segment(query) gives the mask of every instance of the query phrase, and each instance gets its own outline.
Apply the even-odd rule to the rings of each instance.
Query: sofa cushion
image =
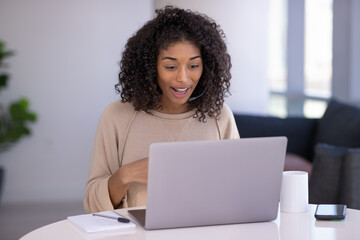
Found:
[[[321,143],[316,145],[315,150],[315,154],[309,187],[309,202],[315,204],[323,203],[334,204],[338,203],[345,204],[351,208],[360,209],[360,148],[351,148],[339,147]]]
[[[349,149],[345,157],[343,164],[343,172],[340,190],[340,202],[347,204],[350,208],[360,209],[360,148],[355,149]]]
[[[313,167],[310,180],[309,189],[309,202],[314,204],[339,203],[339,188],[341,176],[342,164],[344,156],[346,152],[346,148],[338,147],[320,143],[315,146],[315,157],[313,163]]]
[[[308,119],[301,117],[289,117],[284,119],[276,117],[266,116],[258,116],[239,114],[234,114],[235,119],[239,133],[241,138],[255,137],[286,136],[288,139],[287,152],[293,153],[299,155],[304,158],[311,161],[313,157],[313,152],[314,140],[316,132],[316,127],[318,119]]]
[[[360,147],[360,108],[358,107],[339,102],[333,99],[329,103],[327,108],[323,116],[319,121],[316,136],[316,143],[326,143],[332,145],[346,147]]]

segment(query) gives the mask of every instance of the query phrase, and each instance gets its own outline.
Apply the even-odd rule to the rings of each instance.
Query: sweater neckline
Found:
[[[149,113],[154,116],[162,119],[177,120],[184,119],[192,117],[195,113],[195,109],[194,109],[187,112],[179,114],[172,114],[164,113],[154,110],[150,110]]]

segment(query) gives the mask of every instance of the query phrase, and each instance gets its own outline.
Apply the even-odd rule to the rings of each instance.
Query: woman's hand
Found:
[[[147,184],[148,172],[148,157],[143,159],[139,160],[121,167],[109,178],[108,184],[109,194],[112,203],[115,209],[120,205],[121,201],[125,194],[128,188],[129,184],[136,183]]]
[[[126,184],[135,183],[147,184],[148,174],[148,158],[144,158],[135,162],[125,165],[119,169],[120,173],[120,175],[122,175],[123,182]]]

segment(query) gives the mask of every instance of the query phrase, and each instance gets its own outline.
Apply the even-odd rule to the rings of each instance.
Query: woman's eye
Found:
[[[198,65],[191,65],[191,68],[198,68],[200,66]]]
[[[166,69],[173,70],[175,69],[175,66],[165,66]]]

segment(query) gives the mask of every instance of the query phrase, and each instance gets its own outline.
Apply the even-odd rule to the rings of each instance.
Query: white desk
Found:
[[[200,239],[212,240],[227,239],[239,239],[296,240],[324,239],[328,240],[343,239],[349,240],[354,239],[360,239],[360,210],[347,209],[347,215],[345,220],[341,221],[317,221],[314,217],[316,205],[310,205],[309,212],[298,214],[279,213],[278,217],[275,221],[263,223],[241,224],[201,227],[161,230],[146,231],[141,226],[137,226],[135,230],[131,232],[121,232],[121,231],[106,233],[86,234],[82,232],[66,220],[53,223],[35,230],[23,236],[20,240],[36,240],[47,239],[58,240],[68,239],[72,240],[83,239],[96,239],[117,240],[121,239],[134,240],[153,240],[170,239],[174,240],[179,239],[183,240]],[[128,216],[126,209],[123,209],[119,212],[125,216]]]

